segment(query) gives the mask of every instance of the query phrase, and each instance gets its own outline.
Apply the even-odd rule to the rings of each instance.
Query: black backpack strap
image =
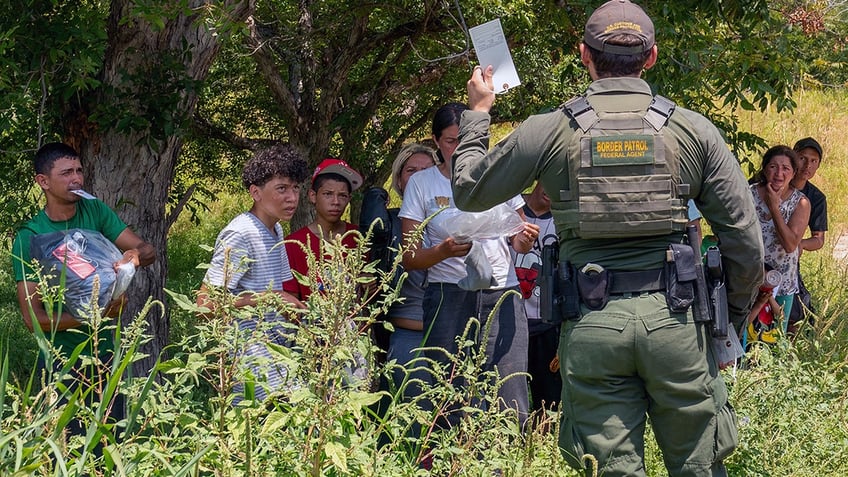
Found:
[[[674,102],[660,95],[655,95],[644,118],[656,131],[658,131],[667,124],[668,121],[676,106]]]
[[[597,114],[584,96],[577,96],[564,103],[562,107],[567,115],[573,119],[584,133],[588,131],[598,122],[599,118]]]

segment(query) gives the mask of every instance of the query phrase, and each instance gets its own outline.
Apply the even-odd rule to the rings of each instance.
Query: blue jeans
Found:
[[[526,375],[527,369],[528,335],[527,322],[522,308],[516,309],[513,297],[507,297],[489,322],[489,317],[500,297],[510,289],[471,291],[464,290],[452,283],[430,283],[425,292],[424,301],[424,322],[425,344],[429,349],[424,352],[428,358],[447,366],[450,362],[445,352],[455,355],[459,352],[457,337],[461,337],[471,317],[479,319],[480,327],[473,327],[468,337],[472,342],[473,349],[462,349],[466,353],[478,350],[485,339],[485,358],[483,371],[494,371],[497,367],[498,379],[510,378],[504,380],[498,390],[499,408],[515,410],[522,427],[526,421],[529,407],[528,386]],[[447,422],[439,424],[451,426],[457,423],[461,416],[459,408],[447,409]],[[465,387],[467,383],[455,377],[453,383],[460,387]],[[482,330],[490,325],[488,336],[482,336]],[[445,373],[451,373],[452,369],[445,369]],[[486,405],[480,401],[481,407]]]
[[[394,385],[393,389],[399,389],[405,379],[409,382],[401,395],[407,399],[420,395],[422,391],[422,385],[430,385],[430,373],[424,368],[425,364],[424,360],[420,358],[424,354],[418,349],[422,347],[424,332],[396,327],[390,336],[389,347],[387,354],[387,361],[396,360],[398,365],[402,366],[407,369],[395,368],[392,373],[392,378]]]

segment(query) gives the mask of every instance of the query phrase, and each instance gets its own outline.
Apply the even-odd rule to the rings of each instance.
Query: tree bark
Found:
[[[138,270],[124,315],[124,321],[134,318],[150,297],[164,304],[160,307],[154,307],[147,319],[152,340],[142,350],[149,358],[136,363],[135,375],[147,374],[168,342],[170,328],[164,292],[168,269],[167,250],[168,219],[166,212],[169,191],[174,177],[175,165],[183,143],[181,127],[194,112],[198,89],[189,86],[203,80],[220,48],[216,33],[208,28],[201,19],[212,2],[188,0],[192,15],[181,14],[166,18],[163,28],[157,28],[143,19],[132,15],[135,2],[128,0],[112,0],[107,29],[108,43],[104,61],[100,87],[76,105],[76,110],[66,116],[65,127],[69,142],[76,146],[87,166],[87,188],[115,209],[132,230],[155,247],[158,259],[152,265]],[[217,2],[217,12],[225,16],[218,21],[243,22],[255,9],[254,0]],[[117,113],[117,117],[104,120],[104,112]]]

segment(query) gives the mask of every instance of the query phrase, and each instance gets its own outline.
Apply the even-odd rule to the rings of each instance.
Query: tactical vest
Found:
[[[688,221],[686,197],[689,192],[689,184],[681,184],[678,155],[679,147],[675,138],[665,130],[675,106],[672,101],[656,95],[645,113],[596,113],[584,96],[571,99],[563,105],[564,112],[577,123],[579,129],[573,136],[569,149],[569,158],[578,158],[569,161],[569,189],[560,191],[565,223],[564,235],[583,239],[639,237],[665,235],[675,232],[683,232]]]

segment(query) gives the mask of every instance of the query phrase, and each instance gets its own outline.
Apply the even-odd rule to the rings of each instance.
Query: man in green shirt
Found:
[[[54,345],[67,355],[79,344],[88,338],[85,333],[69,332],[70,329],[87,329],[86,325],[65,310],[58,316],[45,310],[31,264],[30,247],[31,238],[36,235],[77,228],[100,232],[123,252],[123,259],[114,266],[131,261],[136,267],[148,265],[155,260],[156,254],[152,245],[139,238],[108,206],[98,199],[84,199],[74,191],[83,191],[83,170],[79,156],[73,148],[61,143],[49,143],[39,149],[34,159],[35,180],[45,194],[46,205],[38,214],[20,228],[14,240],[12,254],[18,299],[25,325],[32,331],[36,323],[47,336],[53,336]]]
[[[580,291],[580,310],[563,323],[559,351],[563,386],[560,449],[570,466],[585,470],[587,454],[599,463],[598,476],[644,475],[644,432],[648,415],[670,476],[708,476],[727,475],[722,460],[734,450],[737,440],[735,417],[712,349],[709,323],[696,322],[691,308],[681,310],[668,298],[665,268],[671,244],[683,243],[687,200],[692,198],[721,241],[731,322],[739,329],[763,275],[763,245],[750,193],[741,169],[716,127],[700,115],[658,97],[656,112],[650,86],[640,78],[641,72],[654,66],[658,57],[652,22],[642,9],[626,0],[611,0],[595,10],[587,22],[579,54],[593,81],[584,96],[569,104],[570,109],[532,116],[489,152],[489,111],[494,101],[491,66],[476,67],[468,84],[470,110],[463,114],[454,161],[452,184],[456,205],[463,210],[484,210],[527,188],[538,178],[552,199],[552,210],[560,244],[560,260],[570,261],[576,274],[586,280]],[[612,203],[606,197],[641,197]],[[644,187],[631,179],[634,175],[647,180]],[[664,185],[649,191],[648,184]],[[600,220],[606,214],[618,220]]]
[[[154,247],[140,238],[103,202],[89,196],[83,190],[83,171],[80,157],[72,147],[61,143],[49,143],[39,149],[34,157],[35,180],[45,194],[46,205],[38,214],[20,228],[13,243],[12,258],[19,304],[25,324],[32,332],[37,325],[53,343],[59,353],[67,358],[81,343],[87,343],[80,354],[90,356],[96,351],[102,361],[107,364],[112,356],[113,342],[110,330],[101,330],[94,346],[91,327],[62,309],[47,310],[38,287],[38,279],[31,265],[30,244],[34,236],[73,229],[97,231],[115,244],[123,253],[121,260],[112,265],[116,267],[129,262],[136,267],[149,265],[157,258]],[[77,361],[64,379],[71,390],[79,383],[81,375],[88,375],[82,361]],[[123,415],[123,398],[118,394],[111,408],[110,418],[120,420]],[[61,370],[62,363],[41,355],[38,366],[56,371]],[[71,434],[85,434],[85,429],[80,421],[72,420],[68,427]],[[105,312],[108,317],[118,311],[121,303],[112,303]]]

